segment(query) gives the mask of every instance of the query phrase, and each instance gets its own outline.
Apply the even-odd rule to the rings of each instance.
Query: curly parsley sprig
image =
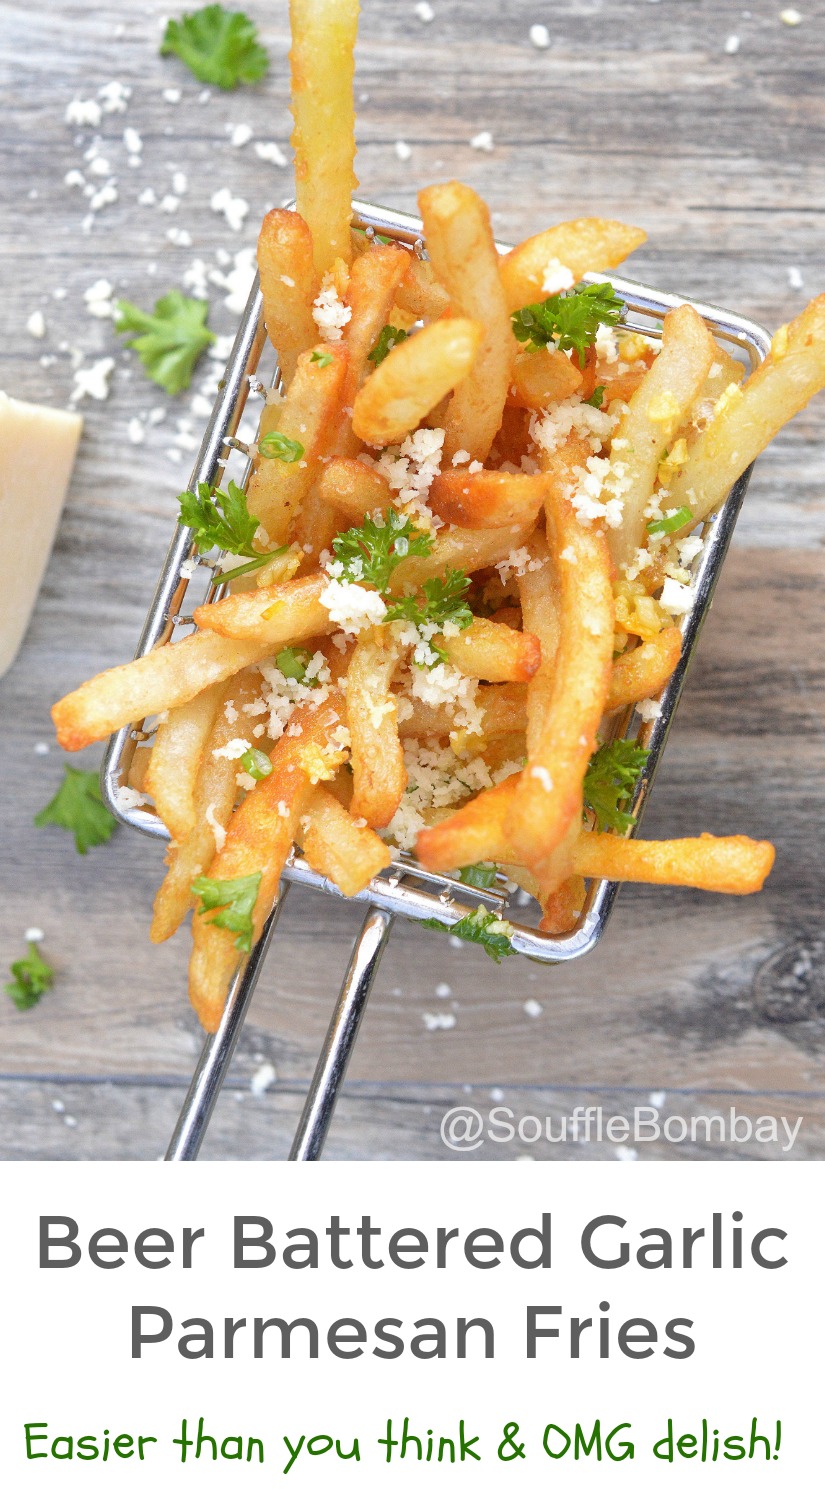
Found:
[[[534,350],[545,347],[552,342],[561,351],[573,350],[577,355],[580,365],[584,364],[588,349],[594,344],[600,324],[616,325],[625,306],[608,281],[594,285],[581,284],[568,291],[550,296],[540,303],[529,304],[512,314],[512,328],[516,339]]]
[[[513,955],[516,951],[511,940],[513,929],[511,924],[481,906],[452,926],[436,919],[425,919],[421,925],[446,932],[460,939],[480,944],[496,963],[500,963],[503,957]]]
[[[332,548],[334,555],[343,566],[343,578],[350,583],[370,584],[382,595],[386,592],[391,575],[395,568],[409,556],[427,557],[432,550],[434,539],[432,534],[415,528],[411,519],[400,514],[390,506],[385,517],[377,521],[368,516],[361,526],[352,528],[334,538]]]
[[[239,952],[247,954],[251,951],[253,928],[253,913],[262,878],[261,871],[249,875],[226,880],[213,879],[206,876],[198,876],[191,885],[192,893],[200,900],[199,915],[203,916],[214,911],[215,915],[207,918],[210,924],[236,934],[234,946]]]
[[[12,978],[5,986],[6,992],[18,1010],[26,1011],[34,1007],[48,990],[52,987],[54,980],[54,970],[43,960],[36,942],[29,940],[27,956],[11,964],[10,969]]]
[[[217,2],[168,21],[160,48],[161,55],[176,54],[200,82],[215,85],[225,90],[234,89],[239,83],[257,83],[269,68],[269,56],[260,44],[254,23],[242,12],[230,12]]]
[[[34,816],[34,825],[39,828],[53,824],[64,828],[73,833],[77,852],[84,856],[90,848],[108,842],[117,826],[117,820],[104,804],[99,784],[98,771],[84,771],[65,764],[63,782],[52,800]]]
[[[632,793],[636,783],[647,762],[648,752],[631,740],[620,739],[600,746],[591,759],[583,782],[584,802],[595,814],[598,831],[610,829],[624,834],[637,822],[624,805]]]
[[[225,492],[218,489],[213,490],[205,483],[199,483],[197,492],[187,491],[179,495],[179,525],[192,528],[198,552],[205,553],[214,547],[251,560],[219,575],[219,582],[226,582],[247,572],[254,571],[273,559],[284,554],[289,548],[283,546],[268,552],[258,552],[252,544],[259,525],[258,518],[250,514],[246,495],[231,479]]]
[[[216,335],[206,326],[208,304],[202,300],[188,297],[174,289],[157,300],[152,313],[145,312],[133,303],[121,299],[116,302],[115,332],[136,335],[127,341],[137,354],[149,378],[173,396],[189,387],[195,365],[205,349],[215,342]]]

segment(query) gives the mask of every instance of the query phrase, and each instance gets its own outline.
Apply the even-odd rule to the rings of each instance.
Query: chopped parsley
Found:
[[[264,779],[272,773],[273,767],[271,759],[264,751],[253,747],[244,752],[239,761],[245,772],[253,778],[256,782]]]
[[[648,752],[633,741],[620,739],[600,746],[591,759],[584,780],[583,787],[585,804],[594,812],[599,832],[611,829],[619,833],[626,833],[637,821],[623,806],[632,792],[638,778],[646,764]]]
[[[601,408],[606,388],[603,384],[595,388],[591,396],[587,400],[585,403],[597,409]]]
[[[161,55],[176,54],[201,82],[229,90],[241,83],[257,83],[268,71],[269,59],[264,48],[260,45],[254,23],[242,12],[227,11],[221,4],[211,4],[167,22],[160,50]]]
[[[89,848],[103,844],[109,840],[117,825],[117,820],[103,803],[97,771],[83,771],[68,765],[64,767],[64,780],[54,798],[35,815],[34,822],[38,828],[54,824],[73,832],[78,853],[85,855]]]
[[[455,937],[482,945],[489,956],[498,964],[503,957],[512,955],[516,951],[511,941],[513,929],[510,923],[497,917],[492,913],[481,906],[452,926],[436,919],[425,919],[421,925],[446,932]]]
[[[577,354],[580,365],[584,364],[588,349],[593,346],[600,324],[614,325],[620,320],[624,305],[609,282],[592,285],[579,285],[568,291],[550,296],[540,303],[530,304],[513,313],[511,321],[515,338],[534,350],[552,343],[562,351],[572,350]]]
[[[174,289],[156,301],[153,313],[147,313],[132,303],[121,299],[116,304],[115,330],[119,333],[131,333],[138,336],[127,341],[135,350],[149,378],[171,395],[177,395],[190,385],[194,368],[202,352],[215,341],[215,334],[205,325],[209,306],[205,301],[188,297]]]
[[[210,924],[236,934],[235,947],[239,952],[247,954],[251,951],[253,927],[253,913],[262,878],[261,871],[246,876],[222,881],[199,875],[193,882],[191,889],[200,902],[199,914],[203,916],[214,910],[217,914],[209,918]]]
[[[491,889],[496,886],[498,869],[495,863],[483,861],[461,868],[458,873],[458,878],[464,883],[483,890]]]
[[[654,519],[647,523],[646,531],[652,536],[671,534],[682,528],[693,519],[693,512],[690,506],[684,506],[661,518]]]
[[[264,458],[280,460],[282,462],[292,464],[303,458],[306,449],[299,441],[291,439],[281,432],[275,431],[270,431],[260,438],[258,445],[258,452]]]
[[[316,349],[311,352],[310,362],[316,364],[321,368],[325,368],[331,364],[333,357],[329,350]]]
[[[455,625],[460,631],[472,624],[473,616],[466,599],[471,583],[469,577],[460,570],[448,569],[444,578],[434,578],[425,580],[422,586],[423,596],[406,597],[390,604],[385,617],[388,622],[404,619],[409,620],[418,627],[429,625],[443,626],[448,623]],[[440,660],[447,660],[446,654],[430,642],[430,648]]]
[[[10,969],[12,980],[6,984],[5,989],[17,1009],[21,1011],[26,1011],[34,1007],[48,990],[52,987],[54,980],[54,971],[41,957],[37,943],[29,941],[27,956],[11,964]]]
[[[294,647],[286,647],[275,657],[275,665],[285,678],[301,683],[307,682],[307,671],[312,654],[306,649]]]
[[[367,357],[376,367],[381,364],[394,347],[404,341],[408,336],[408,331],[386,324],[382,329],[377,341]]]
[[[252,544],[260,521],[249,513],[247,496],[234,481],[230,480],[226,492],[217,489],[213,490],[204,482],[199,484],[197,492],[187,491],[179,495],[179,525],[192,528],[198,552],[205,553],[214,547],[251,560],[221,575],[219,581],[223,582],[259,568],[265,563],[283,554],[288,550],[285,545],[269,552],[258,552]]]
[[[401,515],[390,506],[385,519],[376,522],[369,516],[360,527],[350,529],[334,538],[332,548],[336,558],[343,564],[343,577],[350,583],[370,584],[382,594],[386,591],[392,571],[408,556],[429,556],[433,546],[433,537],[430,533],[415,529],[410,518]]]

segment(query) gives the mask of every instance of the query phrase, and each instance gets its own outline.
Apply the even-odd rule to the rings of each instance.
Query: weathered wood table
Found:
[[[19,660],[0,687],[4,859],[0,910],[3,967],[22,953],[24,929],[41,926],[58,983],[38,1008],[25,1015],[0,1005],[0,1151],[4,1157],[155,1157],[162,1153],[201,1042],[184,997],[186,936],[153,950],[146,929],[162,848],[126,831],[80,860],[67,833],[31,825],[62,776],[47,709],[54,697],[133,650],[203,421],[202,366],[190,393],[173,401],[147,382],[104,318],[90,317],[85,292],[99,280],[145,307],[199,261],[189,285],[216,269],[230,284],[209,283],[212,326],[228,334],[236,317],[224,304],[264,209],[289,196],[291,175],[269,143],[289,155],[286,3],[249,3],[273,59],[262,86],[208,97],[177,61],[157,56],[165,0],[52,1],[46,6],[1,5],[3,209],[0,386],[20,397],[65,404],[82,369],[113,356],[109,400],[83,399],[86,430],[68,506],[35,618]],[[330,1157],[447,1158],[437,1127],[445,1108],[461,1103],[551,1119],[554,1134],[576,1106],[597,1105],[617,1114],[648,1105],[674,1115],[804,1116],[796,1143],[647,1144],[638,1156],[821,1156],[825,1147],[825,950],[820,846],[825,768],[822,672],[825,400],[800,417],[759,464],[645,823],[647,835],[742,831],[777,842],[778,861],[766,892],[746,900],[667,890],[625,889],[601,949],[576,966],[547,969],[520,960],[495,969],[482,953],[398,924],[372,1000],[327,1150]],[[412,0],[366,0],[358,56],[359,179],[373,199],[412,209],[417,185],[457,175],[488,198],[499,238],[513,241],[557,219],[599,212],[644,224],[651,236],[628,270],[648,283],[730,306],[775,327],[825,285],[824,4],[805,0],[801,25],[783,24],[779,1],[577,0],[549,7],[536,0],[433,0],[434,20],[422,20]],[[359,917],[357,911],[293,891],[205,1150],[220,1157],[284,1156]],[[612,1143],[515,1139],[478,1152],[479,1157],[631,1155]],[[66,106],[111,84],[99,126],[66,123]],[[223,187],[249,207],[243,226],[234,230],[209,201]],[[266,1062],[277,1072],[265,1094],[249,1086]],[[547,24],[549,47],[530,43],[533,24]],[[46,323],[40,340],[25,325],[38,309]]]

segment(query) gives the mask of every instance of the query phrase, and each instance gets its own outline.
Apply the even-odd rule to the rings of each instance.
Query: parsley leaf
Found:
[[[137,334],[127,342],[135,349],[148,376],[171,395],[177,395],[190,385],[195,364],[205,349],[215,342],[215,334],[205,325],[209,307],[205,301],[188,297],[174,289],[156,301],[153,313],[147,313],[132,303],[124,300],[117,300],[116,332]]]
[[[332,363],[333,356],[329,350],[324,350],[316,349],[311,352],[310,362],[315,363],[321,368],[325,368]]]
[[[495,888],[497,881],[497,864],[490,862],[482,861],[459,869],[458,877],[461,881],[478,889],[485,890]]]
[[[5,989],[17,1009],[23,1012],[31,1009],[52,986],[54,981],[54,971],[42,958],[36,943],[31,940],[28,944],[28,956],[11,964],[10,969],[12,980],[6,984]]]
[[[385,517],[378,521],[368,517],[361,527],[353,528],[335,537],[332,543],[332,549],[336,557],[343,565],[343,576],[348,582],[372,584],[381,594],[385,593],[392,571],[408,556],[428,556],[432,550],[434,538],[431,533],[415,529],[410,518],[400,515],[390,506]]]
[[[305,682],[307,670],[311,657],[311,653],[305,649],[293,647],[287,647],[278,654],[275,659],[275,664],[278,670],[288,679],[301,683]]]
[[[218,576],[222,583],[256,569],[287,550],[286,545],[269,552],[258,552],[252,544],[259,524],[258,518],[249,514],[247,496],[234,481],[230,480],[226,492],[217,489],[213,491],[205,482],[199,483],[197,493],[188,491],[178,495],[179,507],[178,525],[192,528],[197,549],[203,554],[214,547],[252,560]]]
[[[265,458],[276,459],[289,464],[297,462],[304,456],[305,448],[299,441],[290,439],[283,433],[276,431],[270,431],[260,438],[258,445],[258,453]]]
[[[244,13],[227,11],[221,4],[211,4],[191,13],[185,13],[180,20],[170,19],[167,24],[160,50],[161,55],[176,54],[200,81],[227,90],[235,88],[238,83],[257,83],[268,71],[269,59],[264,48],[259,44],[255,25]]]
[[[513,313],[511,321],[515,338],[533,349],[545,347],[552,342],[562,351],[571,350],[576,352],[580,365],[584,364],[588,348],[594,343],[600,324],[614,325],[619,321],[624,305],[614,292],[612,284],[605,282],[594,285],[578,285],[569,291],[550,296],[540,303],[530,304]]]
[[[388,324],[383,327],[376,343],[367,357],[376,367],[381,364],[394,347],[409,337],[407,331]]]
[[[411,620],[417,627],[428,624],[444,625],[449,622],[464,631],[472,622],[473,616],[465,598],[472,580],[462,571],[448,568],[445,577],[425,580],[423,584],[423,602],[416,596],[403,598],[393,603],[388,610],[385,618],[388,622],[401,619]]]
[[[680,529],[692,519],[693,513],[690,506],[685,506],[676,510],[671,514],[648,522],[646,529],[651,536],[670,534]]]
[[[597,409],[601,408],[606,387],[602,385],[596,387],[591,395],[587,400],[587,404]]]
[[[201,902],[199,914],[203,916],[210,911],[217,911],[216,915],[209,919],[211,924],[237,934],[234,946],[240,952],[248,954],[251,950],[253,925],[252,917],[262,878],[261,871],[247,876],[222,881],[199,875],[193,882],[190,889]]]
[[[512,927],[510,923],[496,917],[494,913],[479,906],[475,911],[451,926],[436,919],[425,919],[420,925],[447,932],[461,939],[481,944],[487,953],[496,963],[500,963],[502,957],[512,955],[516,951],[511,942]]]
[[[78,853],[85,855],[90,847],[107,843],[117,825],[117,820],[104,804],[100,790],[98,772],[78,770],[66,764],[64,768],[64,781],[52,801],[35,815],[34,823],[37,828],[54,824],[73,832]]]
[[[271,759],[266,753],[258,748],[252,747],[243,753],[239,760],[245,772],[251,776],[256,782],[264,779],[272,773],[273,768]]]
[[[633,741],[621,739],[601,746],[592,757],[584,779],[583,787],[585,804],[595,813],[599,832],[610,828],[622,834],[635,824],[636,819],[621,807],[632,792],[636,782],[647,761],[648,752]]]

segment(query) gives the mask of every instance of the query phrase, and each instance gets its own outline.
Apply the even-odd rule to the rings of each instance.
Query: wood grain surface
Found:
[[[106,320],[89,317],[83,293],[101,277],[143,307],[180,281],[196,258],[225,275],[268,207],[289,197],[291,172],[257,156],[255,141],[289,147],[286,3],[248,3],[273,60],[262,86],[208,97],[177,61],[157,56],[166,1],[51,0],[47,6],[0,5],[1,195],[0,387],[19,397],[64,405],[73,390],[72,362],[116,359],[108,401],[82,400],[86,427],[71,493],[36,615],[19,659],[0,686],[0,760],[4,849],[0,922],[2,966],[22,954],[24,929],[39,925],[58,978],[53,992],[28,1015],[0,1006],[0,1155],[25,1158],[156,1157],[162,1153],[201,1041],[184,996],[186,937],[153,950],[146,930],[162,849],[125,830],[81,860],[64,832],[31,824],[62,776],[47,709],[52,700],[97,670],[132,655],[204,416],[190,405],[208,370],[176,401],[149,384]],[[625,889],[601,948],[580,963],[550,970],[519,960],[495,969],[482,953],[397,923],[372,999],[328,1147],[331,1157],[446,1158],[438,1127],[444,1110],[466,1102],[559,1122],[578,1105],[622,1113],[652,1103],[665,1113],[803,1116],[793,1149],[756,1143],[639,1145],[638,1156],[823,1157],[825,1136],[825,951],[821,839],[825,767],[825,697],[822,666],[825,399],[800,416],[759,463],[644,824],[647,835],[742,831],[777,842],[777,866],[764,894],[745,900],[670,890]],[[358,56],[359,175],[366,197],[410,209],[421,184],[457,175],[489,199],[498,238],[511,241],[558,219],[599,212],[645,225],[650,239],[629,265],[629,275],[779,325],[825,286],[825,4],[806,3],[801,26],[782,25],[779,4],[722,0],[575,0],[549,7],[532,0],[434,0],[435,20],[422,24],[411,0],[365,0]],[[284,1156],[360,917],[345,905],[292,891],[206,1149],[219,1157]],[[613,1143],[515,1140],[477,1152],[476,1157],[628,1155]],[[69,101],[92,98],[113,79],[132,89],[125,112],[105,112],[97,129],[66,124]],[[88,202],[64,177],[78,167],[96,188],[114,177],[118,196],[83,229]],[[222,186],[249,204],[245,225],[234,232],[209,201]],[[212,283],[210,323],[224,335],[234,328],[225,287]],[[138,201],[149,187],[161,201],[178,171],[188,180],[174,212]],[[250,1092],[251,1077],[267,1061],[278,1075],[263,1098]],[[94,176],[84,156],[96,139],[109,173]],[[140,132],[139,164],[129,165],[123,130]],[[548,24],[550,48],[531,46],[529,26]],[[47,323],[42,341],[25,330],[38,308]],[[250,125],[252,141],[233,146],[230,126]],[[425,1014],[451,1017],[449,1028],[427,1029]],[[470,146],[480,131],[492,132],[491,152]],[[135,417],[145,440],[129,440]]]

